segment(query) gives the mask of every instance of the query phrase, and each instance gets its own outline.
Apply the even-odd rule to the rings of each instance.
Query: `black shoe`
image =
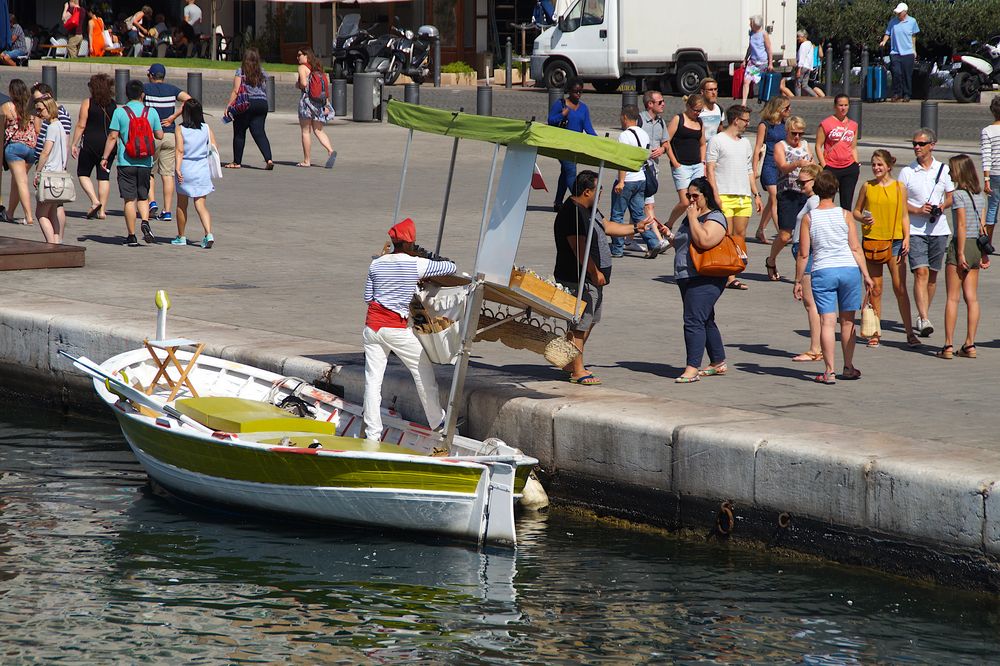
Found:
[[[151,244],[155,242],[155,237],[151,230],[150,226],[148,221],[142,220],[140,227],[144,240],[147,244]]]
[[[133,234],[128,235],[123,244],[130,247],[139,247],[140,245],[137,239],[137,237]]]

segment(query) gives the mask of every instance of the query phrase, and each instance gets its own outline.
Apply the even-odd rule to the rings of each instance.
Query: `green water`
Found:
[[[177,504],[154,494],[118,431],[109,425],[73,422],[43,412],[28,416],[0,407],[0,663],[332,663],[631,663],[687,661],[734,663],[1000,663],[998,599],[912,584],[866,571],[611,528],[559,513],[520,520],[518,552],[480,552],[428,539],[413,540],[340,527],[300,528]]]

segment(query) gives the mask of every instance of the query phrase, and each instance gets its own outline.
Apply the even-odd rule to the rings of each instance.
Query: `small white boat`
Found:
[[[482,544],[516,544],[514,508],[537,461],[493,438],[482,442],[456,435],[447,452],[437,451],[443,437],[422,425],[406,421],[390,410],[382,410],[386,427],[377,449],[369,450],[362,436],[361,407],[303,382],[239,363],[199,355],[188,377],[199,398],[185,386],[171,402],[165,401],[172,389],[161,383],[145,394],[158,368],[145,348],[117,355],[98,366],[86,358],[74,359],[76,366],[93,377],[97,394],[111,407],[129,445],[152,480],[172,492],[195,500],[305,519],[436,533]],[[179,350],[176,357],[185,365],[193,353]],[[287,408],[308,414],[299,417]]]

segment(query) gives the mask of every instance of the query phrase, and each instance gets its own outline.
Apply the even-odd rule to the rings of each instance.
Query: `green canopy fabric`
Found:
[[[519,144],[535,147],[540,155],[598,167],[603,161],[605,168],[635,172],[640,169],[648,156],[648,151],[610,139],[567,130],[542,123],[453,112],[391,100],[387,109],[389,122],[409,129],[448,136],[497,143],[504,145]]]

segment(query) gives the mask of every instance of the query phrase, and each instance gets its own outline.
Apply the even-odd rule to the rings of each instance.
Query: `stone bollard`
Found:
[[[119,69],[115,69],[115,103],[119,105],[125,104],[127,100],[126,93],[126,87],[131,77],[129,69]]]
[[[275,80],[273,76],[269,75],[266,78],[266,89],[268,101],[268,112],[271,113],[275,112],[276,108],[276,95]]]
[[[404,102],[412,104],[420,105],[420,85],[413,82],[404,84]]]
[[[192,97],[203,103],[203,96],[202,73],[198,72],[188,72],[187,75],[186,92]]]
[[[920,127],[933,130],[936,135],[938,132],[938,102],[933,100],[925,100],[921,102],[920,113]]]
[[[332,102],[335,112],[335,116],[342,117],[347,117],[347,83],[346,79],[334,79],[331,86]]]
[[[856,100],[852,100],[848,109],[847,117],[857,123],[858,127],[858,138],[862,137],[862,125],[863,103],[861,99]]]
[[[492,96],[493,94],[492,87],[487,85],[482,85],[477,87],[477,115],[486,116],[492,116]]]
[[[57,78],[57,67],[50,65],[43,65],[42,70],[42,76],[41,78],[42,82],[48,85],[52,88],[54,98],[58,99]]]
[[[842,93],[850,97],[851,60],[851,49],[849,44],[844,46],[843,57],[843,89]]]
[[[512,44],[511,39],[508,35],[506,42],[505,49],[505,89],[512,89]]]

